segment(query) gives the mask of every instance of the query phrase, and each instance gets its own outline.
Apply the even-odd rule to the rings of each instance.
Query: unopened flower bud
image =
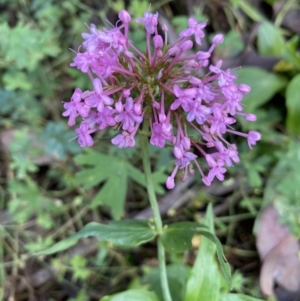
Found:
[[[163,40],[161,36],[159,35],[157,35],[153,37],[153,40],[154,46],[156,49],[161,48],[162,48],[163,44]]]
[[[186,150],[189,150],[191,146],[191,143],[189,138],[188,137],[184,137],[183,139],[182,137],[181,143]]]
[[[246,114],[246,120],[253,122],[257,120],[257,119],[256,115],[252,114]]]
[[[199,85],[203,82],[201,80],[193,76],[191,76],[189,80],[190,83],[194,85]]]
[[[158,79],[160,79],[162,76],[163,69],[160,69],[156,77]]]
[[[102,88],[102,84],[99,78],[95,78],[93,81],[93,85],[94,91],[97,93],[95,94],[101,95],[103,90]]]
[[[189,40],[186,41],[179,46],[182,52],[186,51],[192,48],[193,46],[193,42]]]
[[[117,101],[119,102],[116,102],[115,107],[116,111],[119,113],[121,113],[123,110],[123,105],[121,101]]]
[[[140,115],[142,114],[142,107],[140,103],[136,103],[135,102],[134,107],[133,109],[135,114]]]
[[[176,146],[175,146],[173,151],[174,155],[177,159],[181,159],[183,157],[183,153],[180,147]]]
[[[196,53],[197,59],[200,60],[205,60],[209,58],[210,58],[211,54],[207,52],[200,51]]]
[[[124,89],[122,93],[122,94],[124,98],[128,98],[130,95],[130,90],[128,89]]]
[[[168,30],[168,28],[166,24],[163,24],[162,26],[162,30],[165,32],[169,31]]]
[[[238,84],[238,90],[244,94],[248,94],[251,90],[251,89],[248,85],[244,84],[240,84],[239,86]]]
[[[120,11],[118,17],[119,15],[119,19],[125,23],[129,23],[131,21],[131,17],[129,13],[125,10],[124,9]]]
[[[169,178],[168,176],[166,183],[166,187],[169,189],[173,189],[175,187],[175,183],[174,178],[170,176]]]
[[[169,56],[174,56],[172,55],[178,54],[176,53],[180,50],[179,49],[177,46],[173,46],[175,47],[170,48],[167,53],[168,53]]]
[[[134,58],[134,54],[132,52],[128,51],[124,51],[124,55],[129,58]]]
[[[160,112],[159,117],[159,119],[160,123],[164,123],[166,119],[166,115],[165,114],[161,114]]]
[[[219,44],[223,43],[224,39],[224,36],[221,34],[217,34],[213,39],[213,43],[215,44]]]
[[[191,61],[188,61],[186,65],[187,65],[187,67],[197,68],[199,64],[194,60],[189,60]]]

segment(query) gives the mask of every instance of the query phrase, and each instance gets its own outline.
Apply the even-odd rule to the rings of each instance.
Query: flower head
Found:
[[[132,21],[129,13],[125,10],[120,10],[119,19],[116,26],[109,29],[98,30],[94,24],[89,25],[89,33],[82,33],[84,41],[71,66],[87,73],[91,81],[92,90],[83,92],[77,87],[69,103],[64,103],[65,110],[62,116],[69,117],[68,126],[74,126],[78,117],[82,119],[80,126],[75,131],[78,136],[78,143],[83,147],[93,145],[92,133],[112,127],[121,130],[111,141],[113,145],[122,148],[135,147],[135,136],[144,120],[148,118],[150,133],[149,143],[160,148],[170,145],[176,159],[173,171],[166,181],[166,187],[170,189],[174,188],[176,174],[182,171],[182,180],[185,181],[189,174],[194,174],[194,166],[198,170],[204,184],[209,186],[215,177],[223,182],[227,168],[240,161],[236,145],[227,141],[227,135],[236,135],[246,138],[250,148],[261,139],[261,134],[255,130],[245,133],[234,130],[237,115],[243,117],[248,121],[254,122],[257,116],[243,112],[242,98],[250,92],[250,87],[244,84],[236,84],[236,77],[230,69],[221,70],[222,60],[213,65],[209,63],[213,49],[224,40],[223,35],[217,34],[213,39],[210,48],[191,55],[190,52],[195,42],[200,45],[205,33],[206,22],[198,23],[195,18],[191,17],[187,28],[180,32],[178,40],[169,45],[167,39],[168,29],[166,25],[162,25],[163,36],[158,34],[158,13],[145,12],[144,16],[136,20],[137,23],[143,23],[146,31],[147,43],[145,52],[139,51],[129,38],[129,26]],[[203,167],[199,163],[199,157],[205,158]],[[207,73],[203,76],[203,69],[207,67]]]

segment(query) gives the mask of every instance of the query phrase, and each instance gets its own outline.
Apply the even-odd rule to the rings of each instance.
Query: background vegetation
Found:
[[[150,243],[133,250],[113,248],[110,244],[94,239],[83,239],[70,249],[54,255],[38,257],[35,253],[65,239],[91,221],[105,222],[126,217],[146,219],[150,217],[138,146],[133,149],[120,150],[110,144],[111,131],[98,134],[96,145],[91,149],[81,149],[74,139],[75,133],[67,127],[67,121],[62,118],[62,101],[68,101],[75,87],[90,89],[90,83],[79,71],[68,67],[74,55],[70,49],[77,50],[82,41],[81,33],[87,31],[86,24],[95,23],[99,28],[116,23],[119,9],[127,8],[134,18],[140,17],[149,6],[148,0],[101,1],[91,0],[0,0],[0,125],[1,129],[0,188],[0,300],[98,300],[103,296],[131,288],[150,288],[159,294],[156,254],[154,246]],[[170,30],[170,39],[187,25],[188,16],[195,16],[198,21],[208,20],[206,47],[212,34],[219,32],[225,34],[225,41],[214,53],[213,61],[223,60],[225,68],[236,68],[241,83],[247,83],[253,90],[244,100],[245,111],[256,113],[258,121],[250,124],[240,122],[244,131],[256,129],[262,133],[263,140],[250,152],[244,141],[237,141],[241,154],[241,163],[232,168],[224,183],[215,182],[211,188],[204,187],[196,176],[172,191],[166,191],[164,183],[173,161],[170,151],[150,148],[157,194],[161,196],[161,210],[165,221],[202,221],[208,203],[213,204],[214,222],[211,214],[208,221],[220,239],[233,271],[233,292],[271,300],[300,300],[300,269],[298,240],[300,235],[300,92],[300,36],[300,7],[296,0],[270,0],[154,1],[150,2],[152,11],[159,11],[162,23],[166,22]],[[193,266],[195,271],[202,270],[207,277],[221,277],[212,275],[214,261],[213,252],[195,235],[192,241],[193,250],[184,254],[184,259],[170,252],[168,259],[171,288],[178,301],[183,300],[187,280]],[[137,24],[130,38],[142,49],[145,42],[142,27]],[[204,300],[200,288],[213,281],[208,278],[199,284],[199,300]],[[273,255],[268,252],[277,245],[282,245]],[[207,260],[198,261],[197,252]],[[227,286],[221,280],[220,292]]]

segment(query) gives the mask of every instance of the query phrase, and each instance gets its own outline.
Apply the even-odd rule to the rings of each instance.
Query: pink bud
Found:
[[[187,67],[197,68],[199,64],[194,60],[189,60],[186,64]]]
[[[117,101],[119,102],[116,102],[115,107],[117,112],[120,113],[123,111],[123,105],[121,101]]]
[[[217,34],[213,39],[213,43],[215,44],[219,44],[223,43],[224,39],[223,35],[221,34]]]
[[[256,115],[252,114],[246,114],[246,120],[253,122],[257,120],[257,119]]]
[[[131,21],[131,17],[129,13],[125,10],[124,9],[120,11],[118,17],[119,15],[119,19],[125,23],[129,23]]]
[[[165,114],[161,114],[160,112],[159,117],[159,119],[160,123],[164,123],[166,119],[166,115]]]
[[[166,183],[166,187],[169,189],[173,189],[175,187],[175,183],[174,178],[170,176],[169,178],[168,176]]]
[[[196,53],[197,59],[200,60],[205,60],[209,58],[210,58],[211,54],[207,52],[200,51]]]
[[[134,56],[134,54],[132,52],[128,51],[124,51],[125,56],[129,58],[133,58]]]
[[[189,138],[188,137],[184,137],[183,139],[182,137],[181,143],[186,150],[189,150],[191,146],[191,143]]]
[[[190,83],[194,85],[199,85],[203,82],[201,80],[193,76],[191,76],[189,80]]]
[[[172,125],[169,123],[165,123],[165,121],[162,125],[162,131],[164,135],[169,136],[172,134]]]
[[[182,52],[183,50],[183,52],[188,50],[192,48],[193,46],[193,42],[189,40],[186,41],[179,46],[181,50]]]
[[[159,35],[157,35],[153,37],[153,41],[155,49],[156,48],[162,48],[163,44],[163,40],[161,36]]]
[[[130,95],[130,90],[128,89],[124,89],[122,93],[123,97],[128,98]]]
[[[173,151],[174,155],[177,159],[181,159],[183,157],[183,153],[180,147],[176,146],[175,146]]]
[[[163,69],[164,68],[160,69],[156,77],[158,79],[160,79],[162,76]]]
[[[93,85],[94,91],[97,93],[95,94],[101,95],[103,91],[102,86],[102,84],[99,78],[95,78],[93,81]]]
[[[187,173],[185,172],[182,176],[182,181],[185,182],[187,181],[188,177]]]
[[[165,32],[169,31],[168,30],[168,28],[166,24],[163,24],[162,26],[162,30]]]
[[[177,46],[173,46],[175,47],[170,48],[167,53],[168,53],[169,56],[172,56],[176,54],[179,50],[179,48]]]
[[[207,154],[205,157],[206,160],[209,166],[212,167],[216,166],[216,162],[215,161],[211,155]]]
[[[240,84],[239,86],[238,84],[238,90],[244,94],[248,94],[251,90],[251,89],[248,85],[244,84]]]
[[[142,111],[142,107],[140,103],[135,103],[134,105],[134,109],[133,109],[135,114],[140,115],[141,115]]]

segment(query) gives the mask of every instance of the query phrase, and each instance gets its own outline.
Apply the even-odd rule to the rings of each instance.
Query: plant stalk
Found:
[[[144,120],[143,131],[140,136],[143,165],[146,181],[148,195],[151,206],[153,213],[156,230],[158,234],[158,238],[157,242],[158,248],[158,254],[159,268],[161,284],[164,300],[165,301],[172,301],[167,276],[165,254],[165,250],[160,237],[163,232],[163,225],[155,192],[153,182],[151,170],[150,159],[148,151],[148,135],[149,124],[147,120]]]

